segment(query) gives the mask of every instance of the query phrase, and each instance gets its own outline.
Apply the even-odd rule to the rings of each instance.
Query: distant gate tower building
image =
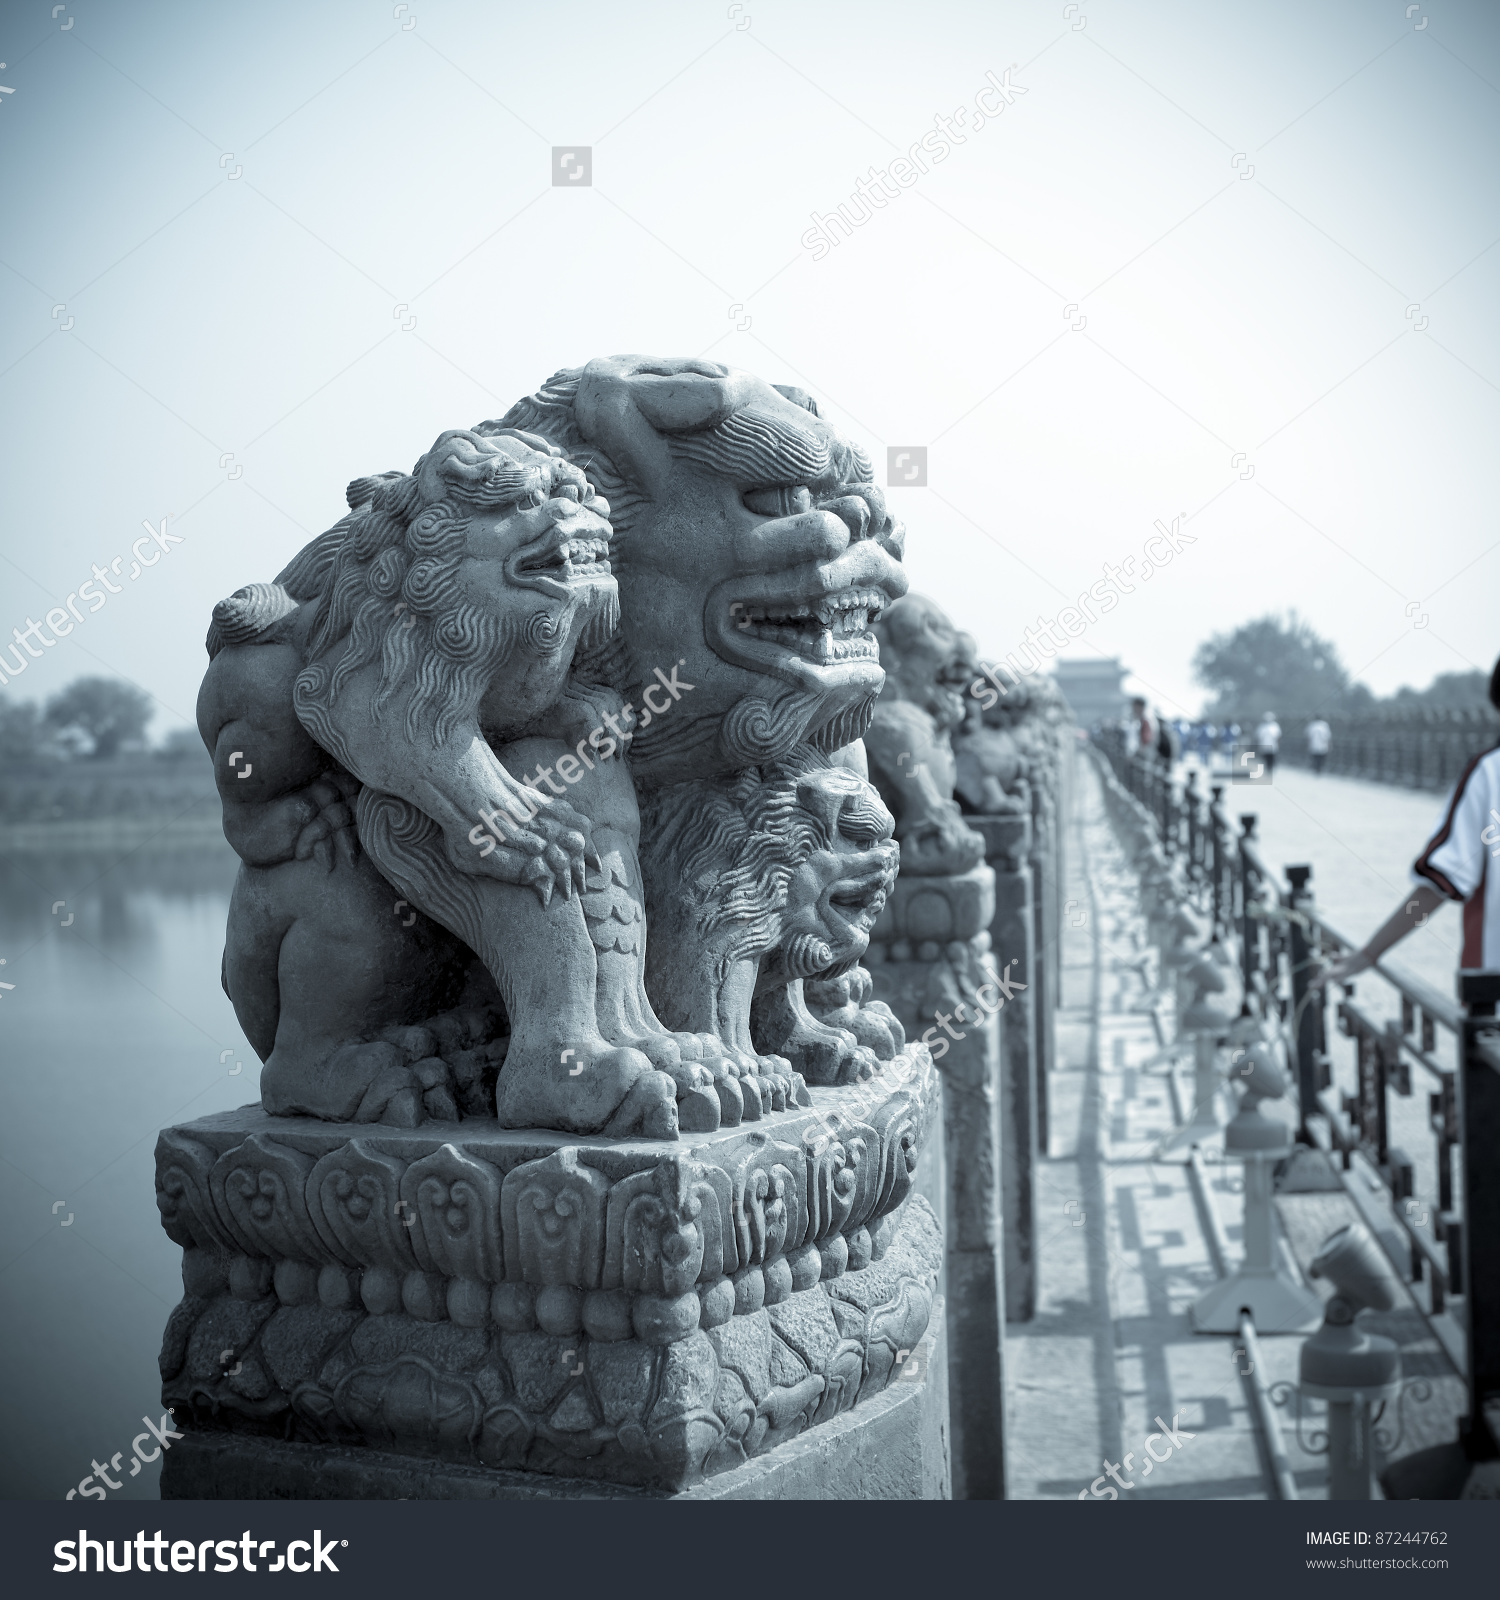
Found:
[[[1056,680],[1080,728],[1089,728],[1100,722],[1108,723],[1117,722],[1127,714],[1128,700],[1121,686],[1126,672],[1118,658],[1059,659],[1054,669]]]

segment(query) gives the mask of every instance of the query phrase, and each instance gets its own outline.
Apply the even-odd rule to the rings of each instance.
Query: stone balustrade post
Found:
[[[1033,977],[1035,1030],[1034,1081],[1038,1151],[1045,1153],[1049,1145],[1048,1075],[1056,1063],[1056,1019],[1060,1006],[1061,947],[1061,871],[1059,857],[1061,826],[1056,788],[1038,782],[1033,789],[1032,834],[1029,859],[1032,876]]]
[[[1038,1047],[1045,1000],[1038,953],[1040,897],[1034,894],[1036,867],[1032,818],[1024,814],[970,817],[966,820],[985,838],[986,858],[995,875],[995,912],[988,931],[996,968],[1027,986],[1013,990],[1000,1015],[1001,1127],[1003,1153],[1002,1212],[1004,1226],[1006,1319],[1013,1322],[1031,1321],[1036,1307],[1036,1234],[1035,1171],[1040,1142],[1041,1066]]]
[[[942,1079],[945,1262],[953,1498],[1003,1499],[1005,1265],[1002,1224],[1002,1146],[1000,1108],[1000,1007],[989,1009],[983,995],[996,993],[990,931],[996,915],[995,872],[983,864],[959,876],[900,876],[875,928],[866,961],[874,981],[875,996],[892,1007],[911,1039],[927,1042]]]

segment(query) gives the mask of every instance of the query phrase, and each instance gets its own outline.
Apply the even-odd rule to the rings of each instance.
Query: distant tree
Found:
[[[46,702],[45,721],[62,736],[83,734],[89,742],[89,756],[94,759],[108,759],[115,755],[124,743],[141,741],[154,710],[150,695],[133,686],[108,677],[79,678]]]
[[[167,734],[156,752],[162,759],[174,762],[205,759],[207,753],[201,736],[196,728],[182,727],[172,730]]]
[[[1386,702],[1402,710],[1463,710],[1486,709],[1490,704],[1488,697],[1489,674],[1483,671],[1440,673],[1425,690],[1417,690],[1404,685]]]
[[[1272,615],[1249,622],[1227,633],[1213,635],[1198,648],[1193,659],[1194,676],[1215,695],[1207,714],[1218,720],[1234,719],[1246,726],[1269,709],[1283,719],[1357,709],[1374,701],[1365,686],[1352,683],[1334,648],[1293,611],[1284,618]]]
[[[47,735],[38,706],[32,701],[13,701],[0,696],[0,762],[22,762],[38,758],[46,752]]]

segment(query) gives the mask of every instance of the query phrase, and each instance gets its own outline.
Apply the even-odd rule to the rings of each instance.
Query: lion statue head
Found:
[[[621,355],[560,372],[498,421],[477,426],[482,436],[517,427],[543,436],[582,465],[609,497],[615,534],[613,557],[621,593],[622,628],[594,665],[610,685],[629,697],[658,670],[677,663],[695,691],[670,723],[638,734],[631,754],[638,781],[646,788],[787,760],[800,744],[828,753],[863,736],[884,679],[872,623],[908,587],[901,564],[904,531],[887,507],[867,454],[823,420],[808,396],[714,362]]]
[[[963,722],[965,713],[964,690],[973,675],[977,656],[974,639],[956,628],[939,606],[925,596],[910,594],[891,607],[881,619],[877,631],[882,662],[888,679],[882,697],[888,701],[906,701],[927,713],[939,733],[951,732]]]
[[[748,769],[732,778],[680,785],[649,795],[643,812],[642,851],[651,933],[648,949],[648,986],[659,1011],[732,1032],[725,1044],[749,1052],[748,1011],[752,994],[803,978],[841,973],[858,963],[896,877],[900,849],[893,841],[894,822],[873,786],[845,767],[828,766],[811,752],[790,763]]]
[[[581,471],[544,440],[512,430],[484,436],[465,430],[445,431],[410,472],[355,480],[346,491],[352,513],[302,552],[276,582],[292,600],[316,601],[319,610],[306,635],[304,669],[294,690],[297,715],[320,744],[342,759],[340,735],[330,712],[342,686],[358,670],[378,660],[381,678],[372,707],[377,718],[399,686],[415,685],[406,702],[406,737],[426,736],[435,745],[469,719],[487,728],[496,716],[512,727],[557,699],[578,647],[601,644],[618,622],[618,594],[609,559],[609,508]],[[548,516],[549,503],[569,502],[593,515],[582,524],[572,516],[565,526]],[[504,704],[486,707],[503,679]]]
[[[893,839],[894,820],[873,785],[845,767],[808,770],[797,782],[798,812],[814,821],[803,834],[804,847],[786,885],[779,939],[762,961],[758,987],[762,990],[795,980],[838,977],[849,971],[865,954],[872,931],[897,877],[900,850]]]

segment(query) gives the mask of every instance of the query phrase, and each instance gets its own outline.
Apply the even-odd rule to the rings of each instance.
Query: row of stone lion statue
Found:
[[[930,602],[906,594],[903,536],[863,450],[831,427],[808,395],[708,361],[622,356],[561,372],[499,419],[443,433],[411,470],[354,479],[345,515],[270,582],[254,582],[214,607],[197,721],[215,761],[226,835],[242,861],[230,912],[222,982],[263,1065],[262,1102],[269,1113],[401,1125],[489,1116],[505,1126],[669,1139],[807,1103],[807,1086],[860,1081],[904,1049],[903,1030],[859,964],[906,847],[908,873],[965,872],[980,856],[952,793],[965,790],[949,743],[974,651]],[[971,787],[997,804],[1008,761],[1002,735],[970,746]]]

